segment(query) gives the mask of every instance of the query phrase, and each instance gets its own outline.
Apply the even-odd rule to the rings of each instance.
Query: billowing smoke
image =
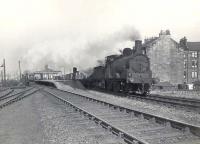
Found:
[[[103,60],[107,55],[119,53],[118,50],[128,46],[133,46],[135,39],[139,39],[140,35],[138,31],[133,27],[123,27],[120,31],[110,34],[106,36],[100,37],[90,40],[77,38],[72,41],[70,37],[66,37],[62,38],[43,41],[34,45],[26,51],[26,54],[22,58],[24,68],[31,70],[36,70],[43,69],[44,65],[48,64],[51,68],[56,69],[62,70],[65,68],[66,73],[70,72],[74,66],[81,70],[87,69],[96,65],[98,60]]]
[[[115,51],[120,49],[118,48],[122,48],[126,47],[121,44],[126,44],[127,42],[131,42],[133,46],[134,39],[135,40],[140,38],[140,35],[138,31],[133,28],[135,27],[125,27],[119,31],[105,37],[99,40],[93,41],[88,43],[88,45],[86,49],[86,54],[88,53],[89,55],[94,56],[101,55],[105,56],[105,54],[108,54],[112,52],[117,52]]]

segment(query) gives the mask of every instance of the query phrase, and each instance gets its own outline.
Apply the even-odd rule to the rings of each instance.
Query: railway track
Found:
[[[98,144],[127,144],[121,138],[113,135],[101,127],[93,121],[92,121],[86,116],[80,114],[72,107],[68,105],[64,105],[60,103],[61,102],[57,100],[53,97],[49,96],[49,94],[45,92],[40,92],[43,94],[48,101],[43,101],[45,106],[49,107],[51,108],[50,112],[51,113],[47,115],[47,118],[45,124],[46,125],[56,124],[56,128],[52,131],[56,132],[58,128],[58,130],[57,134],[60,135],[56,138],[61,140],[62,142],[58,141],[55,143],[72,143],[70,144],[77,143]],[[67,130],[67,133],[63,134],[63,129],[66,133]],[[48,103],[51,102],[51,104]]]
[[[104,101],[93,99],[93,98],[70,92],[63,91],[54,89],[45,88],[44,91],[50,95],[54,97],[68,106],[70,106],[83,115],[87,116],[87,117],[107,130],[125,140],[125,142],[133,144],[168,144],[173,143],[182,144],[191,143],[195,144],[200,143],[200,127],[177,121],[153,115],[127,108],[112,104]]]
[[[106,93],[106,94],[110,94],[122,97],[126,97],[130,99],[135,99],[140,100],[138,99],[142,100],[154,102],[160,103],[173,106],[178,107],[182,107],[187,108],[193,110],[200,111],[200,100],[196,99],[194,99],[179,97],[164,96],[158,95],[149,95],[144,97],[144,96],[134,94],[130,94],[126,95],[121,93],[108,92],[101,90],[93,90],[96,91]]]
[[[180,106],[190,108],[197,110],[200,110],[200,100],[196,99],[183,98],[179,97],[162,96],[158,95],[151,95],[144,97],[143,97],[136,95],[129,95],[126,97],[140,99],[146,100],[153,101],[160,103],[170,104],[176,106]]]
[[[5,91],[11,88],[2,88],[4,89],[0,89],[0,93],[1,92]]]
[[[10,94],[14,92],[14,89],[7,89],[6,91],[3,91],[4,94],[3,95],[0,95],[0,100],[1,98],[5,97]],[[8,91],[7,91],[8,90]],[[2,91],[1,92],[2,92]],[[5,93],[4,92],[5,92]]]
[[[26,87],[10,87],[10,88],[6,88],[4,91],[0,91],[0,92],[3,92],[8,90],[8,92],[5,93],[6,94],[0,95],[0,100],[6,98],[9,95],[15,92],[15,89],[19,89],[19,88],[22,89],[22,88],[25,89]],[[21,92],[16,92],[15,94],[12,95],[15,95],[15,94],[21,93]],[[22,91],[23,92],[23,91]]]
[[[0,101],[2,101],[13,97],[24,93],[32,89],[33,88],[27,88],[29,89],[25,89],[21,91],[19,91],[17,92],[13,90],[10,92],[9,92],[6,94],[0,97]]]
[[[4,108],[4,107],[9,105],[22,99],[26,97],[31,95],[37,91],[38,91],[38,89],[30,88],[25,90],[24,90],[8,96],[2,97],[0,99],[0,109]]]

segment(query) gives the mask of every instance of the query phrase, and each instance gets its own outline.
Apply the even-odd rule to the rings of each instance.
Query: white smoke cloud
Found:
[[[22,57],[23,67],[32,70],[37,69],[41,69],[47,64],[56,69],[60,69],[65,68],[69,72],[74,65],[80,69],[84,69],[95,66],[97,62],[97,60],[102,59],[107,55],[117,53],[119,49],[124,48],[123,44],[130,42],[132,47],[135,39],[139,39],[140,35],[138,31],[133,27],[127,26],[118,31],[103,37],[94,39],[90,41],[83,40],[79,39],[79,42],[73,41],[67,37],[63,37],[57,38],[44,41],[35,44],[28,49]]]
[[[143,38],[146,36],[157,36],[161,29],[170,29],[172,35],[177,41],[184,36],[187,36],[188,40],[193,41],[199,41],[200,33],[200,20],[195,16],[200,14],[200,8],[199,10],[200,1],[192,0],[188,0],[184,1],[180,0],[173,0],[173,5],[167,1],[154,0],[150,1],[142,0],[124,0],[78,0],[74,1],[70,0],[0,0],[0,65],[2,61],[5,57],[8,72],[18,72],[18,60],[21,60],[22,70],[30,69],[31,70],[42,69],[46,63],[51,63],[51,66],[56,69],[60,69],[63,67],[70,70],[72,66],[76,66],[80,69],[96,65],[96,60],[100,59],[102,60],[106,55],[116,53],[121,49],[125,47],[132,47],[133,42],[128,40],[134,40],[137,36],[138,32],[131,26],[135,26],[140,31]],[[131,25],[123,28],[121,28],[125,25]]]

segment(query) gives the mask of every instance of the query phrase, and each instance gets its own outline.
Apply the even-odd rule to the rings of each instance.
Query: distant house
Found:
[[[164,82],[170,82],[168,83],[175,85],[184,83],[183,82],[183,73],[184,75],[183,68],[183,58],[184,50],[179,48],[179,44],[174,40],[171,37],[170,32],[171,31],[167,30],[166,31],[162,31],[159,33],[159,37],[154,37],[146,39],[144,41],[143,47],[147,48],[146,49],[146,53],[150,59],[150,64],[152,71],[152,77],[161,83]]]
[[[184,66],[183,64],[184,70],[184,83],[189,84],[191,84],[197,81],[200,81],[200,42],[187,42],[186,36],[180,40],[180,46],[184,51],[184,56],[183,54],[184,60]]]

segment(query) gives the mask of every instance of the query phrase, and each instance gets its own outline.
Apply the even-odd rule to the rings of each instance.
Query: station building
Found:
[[[60,76],[61,78],[62,72],[57,70],[53,70],[48,67],[48,65],[45,65],[45,66],[44,70],[38,71],[33,72],[33,75],[32,73],[34,80],[54,80],[59,78]]]

